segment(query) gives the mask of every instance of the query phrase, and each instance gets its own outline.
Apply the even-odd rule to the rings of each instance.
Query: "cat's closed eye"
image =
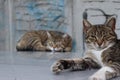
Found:
[[[96,40],[96,36],[94,35],[90,35],[88,39],[91,41],[95,41]]]
[[[94,35],[90,35],[91,38],[96,38],[96,36]]]
[[[107,40],[111,40],[115,39],[115,37],[108,37]]]

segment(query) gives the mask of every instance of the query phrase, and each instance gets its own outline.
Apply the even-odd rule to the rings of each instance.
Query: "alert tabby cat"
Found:
[[[52,70],[54,73],[58,73],[67,69],[74,70],[84,70],[94,68],[101,68],[91,76],[90,76],[89,80],[108,80],[118,76],[120,76],[120,40],[117,39],[117,34],[116,36],[115,29],[116,19],[113,17],[112,16],[106,23],[102,25],[92,25],[89,21],[85,20],[83,20],[83,24],[84,28],[83,30],[85,35],[85,40],[86,46],[87,48],[85,52],[85,56],[83,58],[75,59],[63,59],[59,60],[53,64],[52,69]]]
[[[34,31],[30,31],[24,34],[18,42],[16,48],[18,51],[63,51],[67,52],[71,51],[72,47],[72,39],[68,34],[56,31],[52,31],[40,30],[37,31],[33,30]]]

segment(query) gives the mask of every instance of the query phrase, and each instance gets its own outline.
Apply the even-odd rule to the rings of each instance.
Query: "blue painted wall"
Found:
[[[16,0],[16,4],[18,4],[14,6],[15,10],[16,17],[17,21],[17,25],[16,26],[18,27],[18,31],[21,27],[25,28],[24,27],[22,27],[26,25],[22,25],[26,23],[27,24],[29,24],[27,25],[34,23],[34,25],[30,26],[26,27],[28,28],[30,27],[34,27],[34,29],[35,29],[39,30],[37,29],[57,30],[65,32],[67,31],[67,29],[65,21],[65,14],[64,12],[65,8],[64,10],[65,6],[65,1],[63,0],[48,0],[42,1],[44,0],[34,1],[29,1],[29,0],[26,2],[25,2],[21,0],[21,2],[17,2]],[[31,18],[26,20],[25,17],[25,16],[30,16],[28,17]]]

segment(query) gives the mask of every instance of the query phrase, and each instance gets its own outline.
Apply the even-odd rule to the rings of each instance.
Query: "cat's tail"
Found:
[[[24,46],[21,41],[17,41],[19,42],[16,44],[16,50],[19,51],[24,51],[25,47],[24,49]]]

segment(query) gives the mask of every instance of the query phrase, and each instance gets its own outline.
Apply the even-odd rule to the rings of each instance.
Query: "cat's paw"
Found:
[[[71,51],[71,47],[66,47],[64,51],[66,52],[70,52]]]
[[[57,73],[62,72],[60,71],[64,70],[64,67],[62,63],[61,64],[61,60],[60,60],[56,62],[52,65],[51,70],[53,71],[51,72]]]
[[[92,75],[89,79],[90,80],[106,80],[104,75],[102,74],[96,74]]]

